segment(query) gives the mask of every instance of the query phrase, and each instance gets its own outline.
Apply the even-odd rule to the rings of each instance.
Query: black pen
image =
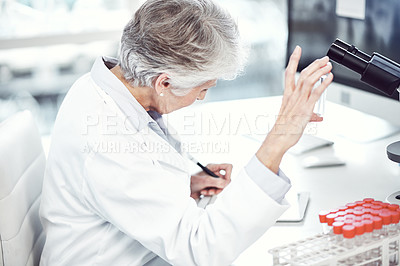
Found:
[[[209,175],[216,178],[219,178],[219,176],[217,175],[208,168],[207,167],[203,165],[199,162],[192,156],[190,154],[186,153],[186,155],[188,158],[189,159],[196,164],[205,172]]]

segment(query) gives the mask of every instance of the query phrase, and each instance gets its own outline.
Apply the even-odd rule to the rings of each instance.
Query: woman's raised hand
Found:
[[[281,107],[276,121],[274,126],[267,136],[259,150],[257,151],[256,155],[261,162],[273,171],[277,173],[283,154],[291,147],[297,143],[303,133],[306,126],[309,122],[317,122],[322,121],[322,118],[313,113],[314,106],[328,85],[332,82],[333,76],[331,72],[332,66],[327,56],[316,60],[303,70],[296,83],[295,75],[301,55],[301,48],[297,46],[291,56],[285,74],[285,88]],[[325,79],[319,86],[314,89],[315,83],[324,75],[328,75]]]

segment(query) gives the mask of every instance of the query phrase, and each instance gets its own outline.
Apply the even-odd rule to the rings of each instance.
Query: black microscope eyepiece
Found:
[[[340,39],[336,39],[332,44],[327,54],[331,60],[352,70],[361,75],[361,81],[362,81],[391,96],[400,85],[400,65],[397,63],[377,53],[375,53],[371,56],[361,51],[353,45],[348,44]]]

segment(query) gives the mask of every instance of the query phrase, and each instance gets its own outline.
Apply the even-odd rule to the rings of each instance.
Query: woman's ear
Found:
[[[171,84],[170,86],[169,78],[167,74],[163,73],[156,79],[154,87],[158,95],[163,96],[165,92],[165,91],[170,90]]]

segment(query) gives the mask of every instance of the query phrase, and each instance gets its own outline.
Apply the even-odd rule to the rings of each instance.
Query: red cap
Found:
[[[360,235],[364,234],[365,229],[364,228],[364,223],[361,222],[357,222],[353,224],[355,226],[356,234],[356,235]]]
[[[381,206],[384,208],[389,208],[387,207],[391,204],[387,203],[381,203]]]
[[[331,225],[333,226],[333,230],[334,234],[342,234],[342,227],[344,226],[344,222],[335,222]]]
[[[383,203],[383,202],[378,200],[374,200],[374,201],[370,203],[374,204],[379,205]]]
[[[344,225],[342,228],[343,236],[346,238],[354,238],[355,234],[355,226],[353,225]]]
[[[365,232],[370,233],[368,232],[372,232],[374,228],[374,224],[372,220],[365,220],[363,221],[364,225]]]
[[[356,216],[361,216],[365,213],[359,210],[355,210],[353,214]]]
[[[363,216],[362,214],[362,219],[365,220],[372,220],[373,215],[369,214],[364,214]]]
[[[382,211],[379,216],[382,218],[383,225],[389,225],[391,222],[391,213],[386,211]]]
[[[371,209],[374,210],[381,210],[383,207],[381,205],[377,205],[373,204],[375,205],[371,206]]]
[[[353,214],[348,214],[343,217],[347,220],[354,220],[356,216]]]
[[[348,220],[344,220],[345,225],[353,225],[354,221],[355,220],[351,220],[347,219]]]
[[[398,208],[399,210],[399,205],[397,204],[391,204],[388,206],[388,210],[389,209],[393,211],[397,210]]]
[[[343,216],[339,216],[335,218],[334,221],[335,222],[344,222],[345,218]]]
[[[380,212],[380,210],[376,210],[372,209],[371,211],[371,215],[375,216],[379,216]]]
[[[372,210],[373,209],[368,208],[364,208],[363,211],[365,214],[370,214]]]
[[[319,214],[319,219],[321,223],[326,223],[326,216],[331,212],[327,211],[320,211]]]
[[[360,222],[364,219],[360,216],[357,216],[354,218],[354,222]]]
[[[347,209],[345,212],[348,214],[353,214],[354,213],[354,209]]]
[[[336,213],[338,216],[339,217],[347,215],[346,214],[346,212],[344,211],[340,211]]]
[[[348,207],[346,206],[340,206],[338,207],[339,211],[344,211],[348,209]]]
[[[381,217],[377,216],[373,216],[372,219],[374,225],[374,229],[376,230],[381,229],[383,224],[382,219]]]
[[[346,206],[351,209],[355,208],[357,205],[356,203],[347,203]]]
[[[340,210],[338,209],[332,209],[328,212],[332,213],[336,213]]]
[[[362,201],[355,201],[354,203],[358,206],[361,206],[366,202]]]
[[[369,208],[374,205],[370,203],[364,203],[366,204],[361,205],[366,208]]]
[[[390,212],[391,216],[391,223],[395,224],[399,223],[400,219],[400,213],[396,211],[392,211]]]
[[[356,211],[361,211],[365,208],[362,206],[358,206],[353,209]]]
[[[331,226],[333,223],[335,218],[337,218],[337,214],[328,214],[326,217],[326,221],[329,226]]]
[[[374,201],[374,199],[372,198],[365,198],[362,200],[366,203],[370,203]]]

